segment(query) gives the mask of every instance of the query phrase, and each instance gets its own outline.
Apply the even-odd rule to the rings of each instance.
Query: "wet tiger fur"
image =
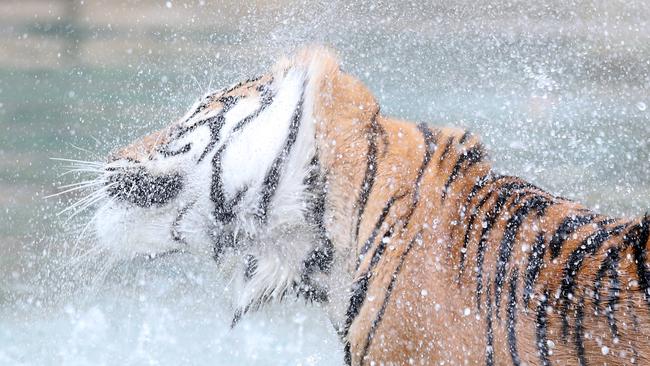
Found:
[[[124,256],[182,251],[212,256],[237,283],[233,327],[242,316],[270,302],[296,296],[322,304],[341,336],[348,365],[396,364],[477,365],[650,365],[650,274],[647,255],[650,220],[647,216],[630,220],[606,217],[570,200],[557,197],[524,180],[494,173],[479,138],[465,130],[412,123],[384,116],[371,92],[357,79],[341,70],[332,53],[314,46],[278,62],[269,73],[204,96],[178,122],[111,154],[103,169],[105,203],[97,212],[96,233],[101,246]]]

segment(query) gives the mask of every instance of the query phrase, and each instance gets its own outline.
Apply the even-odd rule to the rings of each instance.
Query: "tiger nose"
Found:
[[[115,161],[122,159],[135,162],[139,162],[147,160],[151,158],[157,147],[166,143],[168,139],[168,129],[164,129],[145,136],[139,139],[127,146],[113,151],[109,153],[107,160],[109,163]]]

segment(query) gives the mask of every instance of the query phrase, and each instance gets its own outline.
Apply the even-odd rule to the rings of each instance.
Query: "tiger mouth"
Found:
[[[161,206],[169,202],[178,196],[183,186],[184,181],[180,174],[153,175],[145,171],[144,167],[133,170],[123,170],[109,176],[106,183],[108,196],[127,202],[143,208],[147,208],[153,206]]]

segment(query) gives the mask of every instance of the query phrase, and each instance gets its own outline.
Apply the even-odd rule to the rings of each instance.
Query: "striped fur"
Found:
[[[354,77],[341,71],[335,58],[326,50],[312,47],[278,63],[271,72],[203,97],[179,122],[112,154],[106,167],[106,182],[120,183],[109,191],[112,201],[98,212],[97,230],[100,243],[124,255],[180,250],[211,255],[236,281],[233,326],[247,312],[290,295],[320,303],[340,332],[347,364],[609,365],[650,364],[650,273],[647,267],[650,219],[609,219],[569,200],[555,196],[519,178],[494,174],[479,138],[461,129],[433,127],[385,117],[371,93]]]

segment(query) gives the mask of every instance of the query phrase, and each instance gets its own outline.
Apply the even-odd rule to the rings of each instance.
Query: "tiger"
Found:
[[[648,215],[632,219],[606,217],[570,199],[556,196],[520,178],[495,172],[480,138],[466,129],[406,121],[383,115],[374,95],[358,78],[344,71],[334,50],[311,45],[279,59],[268,72],[202,96],[181,118],[162,129],[110,153],[100,171],[102,203],[95,211],[96,245],[121,257],[185,253],[212,258],[232,282],[232,327],[250,312],[291,298],[305,301],[323,309],[339,336],[346,365],[650,365],[650,274],[647,257],[650,222]]]

